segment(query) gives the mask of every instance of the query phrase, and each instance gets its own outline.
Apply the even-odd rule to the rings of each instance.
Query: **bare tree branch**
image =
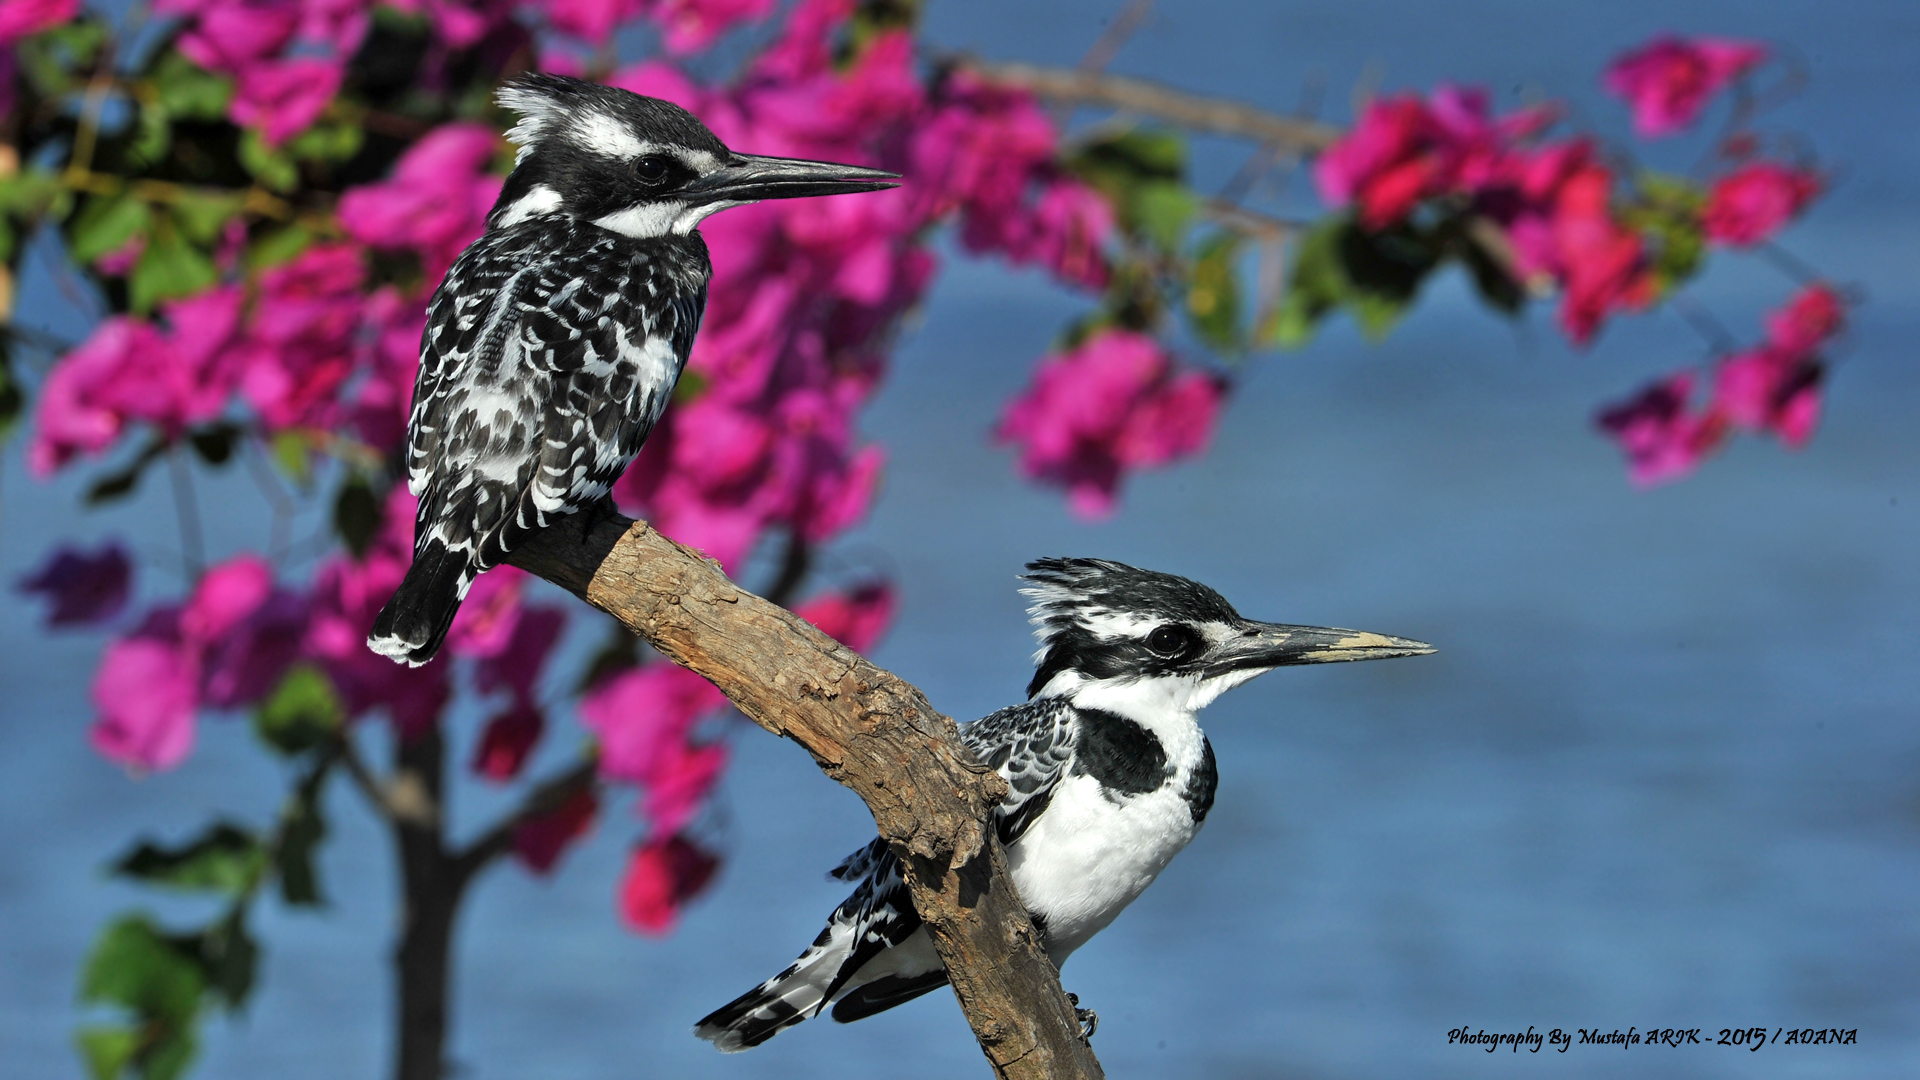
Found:
[[[590,754],[562,772],[542,782],[529,791],[518,807],[505,815],[454,857],[458,879],[463,883],[512,848],[514,837],[520,826],[558,809],[579,792],[590,789],[594,782],[597,761]]]
[[[934,711],[920,691],[840,645],[797,616],[733,585],[713,562],[659,534],[645,523],[579,513],[531,537],[511,560],[608,612],[666,656],[714,682],[742,712],[761,726],[802,745],[829,776],[854,790],[868,804],[879,831],[902,861],[917,910],[930,929],[963,1010],[997,1075],[1012,1080],[1103,1077],[1012,882],[988,816],[1005,793],[1004,781],[965,751],[952,720]]]
[[[1307,119],[1282,115],[1242,102],[1193,94],[1147,80],[1095,71],[1047,67],[1015,62],[993,62],[961,56],[956,63],[992,81],[1025,89],[1040,97],[1057,102],[1108,108],[1154,117],[1189,129],[1242,138],[1304,154],[1318,153],[1331,145],[1343,134],[1339,129]]]

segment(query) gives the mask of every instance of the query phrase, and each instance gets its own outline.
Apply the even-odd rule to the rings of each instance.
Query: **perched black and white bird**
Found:
[[[497,100],[521,117],[507,136],[519,146],[516,162],[478,240],[461,253],[430,301],[409,428],[408,483],[419,502],[413,562],[405,579],[374,623],[367,645],[377,653],[418,666],[435,655],[472,581],[551,520],[603,501],[662,414],[685,365],[705,306],[711,263],[697,225],[711,213],[760,200],[868,191],[895,186],[896,174],[853,166],[748,155],[731,151],[697,119],[674,104],[556,75],[529,74],[508,81]]]
[[[1348,630],[1257,622],[1243,618],[1214,590],[1184,578],[1094,559],[1043,559],[1028,565],[1030,612],[1040,644],[1026,702],[961,726],[960,736],[972,752],[1008,780],[1010,793],[995,813],[1013,879],[1052,960],[1058,965],[1118,916],[1195,836],[1213,803],[1217,776],[1212,748],[1195,715],[1223,692],[1278,666],[1420,655],[1435,651],[1423,642]],[[694,1032],[727,1053],[747,1049],[831,1006],[834,1020],[850,1023],[944,986],[947,976],[889,848],[878,838],[832,870],[832,877],[858,883],[813,943],[789,968],[698,1022]]]

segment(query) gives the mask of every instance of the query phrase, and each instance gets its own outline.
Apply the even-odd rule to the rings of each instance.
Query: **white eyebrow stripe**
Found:
[[[590,109],[573,118],[569,125],[568,132],[573,141],[584,148],[611,157],[626,159],[635,159],[658,150],[654,144],[636,137],[626,125],[614,117],[597,109]]]

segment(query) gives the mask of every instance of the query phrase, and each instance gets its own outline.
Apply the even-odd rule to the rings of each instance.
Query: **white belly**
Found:
[[[1178,782],[1146,794],[1109,799],[1092,776],[1080,775],[1062,779],[1045,811],[1008,852],[1013,879],[1028,910],[1044,918],[1050,941],[1049,955],[1057,964],[1107,925],[1148,886],[1198,831]]]

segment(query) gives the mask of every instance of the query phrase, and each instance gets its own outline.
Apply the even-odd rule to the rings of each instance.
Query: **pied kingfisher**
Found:
[[[433,657],[472,581],[552,519],[603,501],[660,417],[685,366],[705,305],[712,264],[697,225],[711,213],[761,200],[892,188],[898,175],[868,168],[733,153],[693,115],[670,103],[568,78],[528,73],[506,83],[498,103],[521,117],[507,135],[520,149],[482,236],[460,255],[430,301],[409,428],[408,485],[419,498],[413,564],[374,624],[367,644],[376,652],[417,667]]]
[[[1040,646],[1026,702],[961,726],[961,740],[1009,783],[1009,794],[994,813],[1011,874],[1050,958],[1058,965],[1118,916],[1195,836],[1213,803],[1217,777],[1212,749],[1195,715],[1223,692],[1278,666],[1421,655],[1435,650],[1419,641],[1348,630],[1257,622],[1241,617],[1215,590],[1183,578],[1095,559],[1044,559],[1028,564],[1030,612]],[[790,967],[699,1021],[694,1033],[729,1053],[749,1048],[833,1005],[832,1018],[847,1023],[896,1006],[946,984],[945,968],[914,909],[894,853],[878,838],[840,863],[830,876],[858,884],[813,943]],[[1097,1018],[1078,1010],[1088,1036]]]

